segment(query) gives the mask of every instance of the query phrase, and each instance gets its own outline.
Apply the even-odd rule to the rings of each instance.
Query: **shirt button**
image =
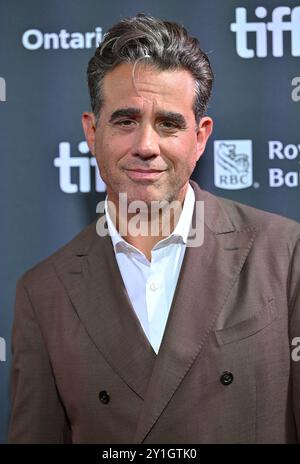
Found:
[[[100,401],[104,404],[107,404],[110,400],[110,396],[107,391],[100,391],[99,396]]]
[[[150,287],[151,290],[153,291],[157,290],[158,287],[155,282],[151,282]]]
[[[220,378],[221,383],[226,386],[231,384],[233,382],[233,378],[234,378],[232,373],[228,371],[224,371],[226,372],[223,372]]]

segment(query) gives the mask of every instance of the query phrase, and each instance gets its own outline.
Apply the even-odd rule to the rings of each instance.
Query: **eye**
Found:
[[[166,130],[174,130],[178,129],[178,125],[171,121],[167,121],[168,120],[164,121],[161,121],[159,124],[159,126]]]
[[[175,124],[173,122],[169,121],[162,121],[161,124],[166,127],[175,127]]]
[[[115,124],[121,127],[132,127],[135,123],[135,121],[133,120],[128,119],[125,119],[117,121],[116,122]]]

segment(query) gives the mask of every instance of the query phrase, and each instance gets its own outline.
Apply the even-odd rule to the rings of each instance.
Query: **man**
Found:
[[[139,14],[110,28],[89,64],[88,73],[92,112],[83,114],[83,125],[90,150],[96,158],[107,189],[105,208],[100,218],[54,254],[24,274],[18,282],[13,333],[12,406],[9,441],[14,443],[298,443],[300,435],[300,370],[295,344],[300,334],[300,225],[292,221],[220,198],[203,191],[189,179],[211,133],[212,121],[205,113],[213,78],[207,57],[199,48],[197,40],[189,37],[183,27]],[[157,225],[155,234],[128,226],[138,213],[141,226]],[[204,229],[204,240],[194,246],[191,231]],[[153,202],[164,202],[165,206],[153,216],[149,208]],[[197,219],[200,203],[204,201],[204,222]],[[135,201],[141,206],[137,211],[129,208]],[[101,219],[105,219],[107,234],[103,233]]]

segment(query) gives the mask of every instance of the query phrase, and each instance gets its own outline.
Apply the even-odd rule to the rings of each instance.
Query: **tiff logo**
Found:
[[[272,53],[273,57],[282,57],[284,53],[284,32],[289,32],[291,37],[291,55],[294,57],[300,57],[300,6],[292,8],[285,6],[278,6],[272,12],[272,21],[268,22],[261,21],[251,22],[247,22],[247,12],[246,8],[236,8],[235,12],[236,14],[235,22],[230,25],[231,31],[236,33],[236,49],[237,53],[241,58],[250,59],[255,57],[264,58],[268,56],[268,31],[271,31],[272,41]],[[259,19],[265,19],[269,11],[264,7],[260,6],[255,9],[255,16]],[[254,33],[256,41],[256,49],[249,48],[248,41],[249,37],[249,33]]]
[[[86,156],[77,156],[71,157],[71,147],[69,142],[61,142],[59,145],[59,155],[54,160],[54,166],[59,168],[59,184],[62,191],[66,193],[77,193],[79,191],[83,193],[91,192],[91,185],[92,171],[94,167],[95,189],[98,192],[103,192],[106,190],[106,186],[100,176],[95,157],[90,158]],[[89,153],[88,144],[84,141],[78,144],[78,150],[81,154],[85,155]],[[72,183],[71,176],[72,168],[79,168],[79,185],[76,183]]]
[[[5,102],[6,100],[6,82],[4,78],[2,77],[0,77],[0,101]]]
[[[4,338],[0,337],[0,361],[5,362],[6,360],[6,343]]]

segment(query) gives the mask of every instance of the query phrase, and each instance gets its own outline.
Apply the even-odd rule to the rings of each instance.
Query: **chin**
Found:
[[[143,201],[148,204],[150,205],[151,202],[170,201],[169,197],[171,196],[168,193],[164,192],[145,192],[143,193],[138,193],[135,195],[135,199]]]

